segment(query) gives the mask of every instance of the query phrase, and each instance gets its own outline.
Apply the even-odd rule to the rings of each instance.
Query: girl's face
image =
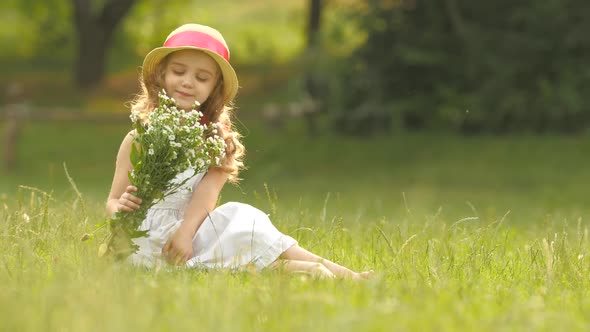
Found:
[[[180,50],[171,54],[166,65],[164,77],[164,87],[168,95],[176,100],[178,107],[184,110],[190,110],[195,100],[202,104],[205,102],[215,87],[219,78],[219,72],[217,64],[210,56],[203,52],[195,50]]]

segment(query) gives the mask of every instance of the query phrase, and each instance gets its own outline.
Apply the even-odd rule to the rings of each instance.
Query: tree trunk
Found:
[[[319,33],[321,22],[321,17],[323,1],[321,0],[309,0],[309,16],[307,34],[308,39],[307,48],[308,57],[314,57],[319,51]],[[317,105],[319,97],[317,87],[318,83],[317,72],[317,66],[313,66],[309,63],[306,71],[305,88],[308,95],[312,100],[313,104]],[[318,132],[317,120],[316,120],[319,109],[315,109],[315,110],[304,113],[309,136],[313,137],[317,136]]]
[[[106,54],[109,43],[105,38],[104,32],[94,26],[87,26],[79,31],[79,36],[78,55],[76,61],[75,76],[76,74],[76,81],[79,87],[85,90],[90,89],[98,85],[104,76],[106,63]]]
[[[318,40],[318,36],[320,28],[321,20],[322,4],[322,0],[310,0],[308,28],[308,48],[313,48],[317,46]]]
[[[81,89],[88,90],[98,85],[104,76],[105,71],[107,51],[110,46],[113,33],[115,29],[132,7],[136,0],[107,0],[101,10],[96,13],[92,8],[91,0],[72,0],[74,11],[74,21],[78,37],[78,52],[74,70],[76,82]]]

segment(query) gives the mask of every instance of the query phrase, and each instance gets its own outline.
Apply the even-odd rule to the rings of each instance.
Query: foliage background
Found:
[[[108,56],[108,73],[120,73],[138,67],[144,54],[164,39],[168,32],[182,22],[195,20],[218,27],[232,46],[232,61],[237,67],[258,66],[261,71],[273,64],[291,63],[301,75],[290,75],[301,95],[305,89],[303,76],[313,72],[319,82],[315,89],[332,118],[344,117],[355,126],[357,113],[385,114],[404,130],[443,129],[469,134],[485,133],[546,132],[572,133],[585,131],[588,123],[587,96],[584,92],[590,78],[586,57],[590,44],[584,33],[589,27],[585,15],[590,9],[583,0],[566,0],[479,3],[459,0],[448,0],[432,2],[416,0],[360,1],[332,0],[323,2],[319,43],[315,49],[306,51],[308,2],[288,0],[279,11],[271,1],[262,0],[246,3],[224,0],[211,3],[147,0],[137,2],[118,29]],[[19,77],[26,66],[36,70],[71,71],[77,43],[70,2],[55,0],[43,1],[11,0],[1,4],[5,29],[0,29],[2,48],[1,61],[6,64],[6,76]],[[106,1],[90,1],[97,13]],[[357,130],[377,130],[371,126]]]

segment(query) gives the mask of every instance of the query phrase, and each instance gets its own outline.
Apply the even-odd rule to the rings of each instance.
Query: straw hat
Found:
[[[189,49],[200,50],[211,56],[217,63],[220,67],[223,79],[224,99],[224,103],[231,102],[236,95],[238,88],[238,81],[237,76],[233,68],[229,63],[230,55],[229,49],[222,35],[215,29],[208,26],[196,24],[185,24],[171,32],[165,41],[162,47],[158,47],[149,52],[145,57],[142,68],[142,74],[144,82],[157,67],[161,60],[174,51]]]

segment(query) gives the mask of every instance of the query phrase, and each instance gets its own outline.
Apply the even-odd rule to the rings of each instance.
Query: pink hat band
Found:
[[[219,41],[211,36],[205,33],[194,31],[187,30],[187,31],[178,32],[166,40],[163,46],[166,47],[173,47],[192,46],[203,49],[206,49],[216,53],[222,57],[229,62],[229,51],[224,44]]]

